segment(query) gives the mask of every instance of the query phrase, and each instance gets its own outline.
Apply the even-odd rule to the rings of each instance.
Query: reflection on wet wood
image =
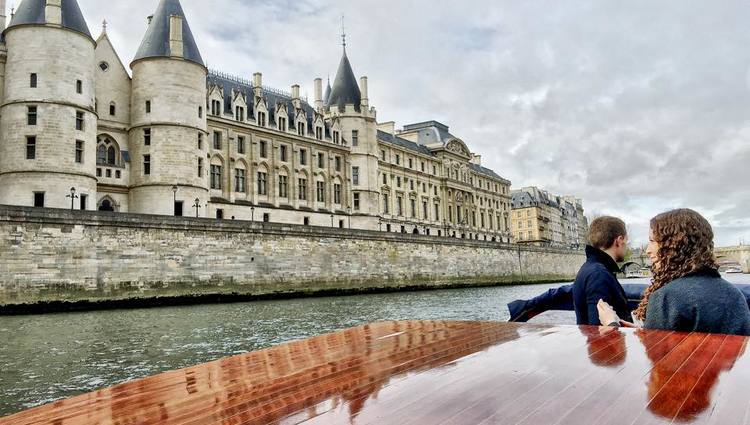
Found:
[[[748,423],[750,403],[750,356],[745,355],[746,337],[634,330],[476,322],[404,321],[373,324],[229,358],[120,385],[43,406],[0,419],[1,425],[43,423],[60,425],[100,423],[231,424],[450,424],[551,423],[570,424],[593,423]]]

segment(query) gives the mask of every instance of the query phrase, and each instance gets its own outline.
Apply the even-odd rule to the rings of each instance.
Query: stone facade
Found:
[[[164,215],[177,215],[315,225],[461,238],[510,243],[510,182],[481,165],[481,157],[471,152],[465,142],[449,133],[447,126],[433,121],[405,126],[397,132],[393,123],[377,123],[377,111],[370,103],[367,77],[356,78],[345,50],[333,85],[323,92],[322,79],[314,79],[314,102],[301,98],[299,84],[287,92],[263,86],[262,74],[254,73],[251,81],[206,69],[178,0],[161,0],[149,22],[143,43],[127,71],[104,29],[94,42],[74,1],[23,1],[4,34],[5,45],[0,45],[0,84],[4,93],[0,113],[0,204],[69,208],[69,188],[76,187],[73,208]],[[35,137],[35,154],[28,159],[27,136]],[[35,106],[37,124],[29,125],[29,106]],[[77,129],[76,113],[82,113],[82,130]],[[32,73],[38,78],[35,87],[29,87]]]
[[[218,220],[12,207],[0,207],[0,306],[53,302],[92,302],[143,299],[159,297],[242,296],[281,296],[469,286],[570,280],[585,259],[580,252],[466,240],[324,227]]]

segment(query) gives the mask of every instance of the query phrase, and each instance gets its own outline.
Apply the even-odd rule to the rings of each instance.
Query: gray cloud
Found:
[[[485,164],[513,181],[515,187],[532,184],[582,197],[589,212],[615,214],[629,221],[637,243],[645,239],[649,217],[671,207],[691,207],[707,215],[714,224],[719,245],[750,241],[750,145],[750,30],[750,3],[745,1],[649,0],[490,1],[370,0],[347,2],[342,0],[300,1],[182,0],[203,55],[210,67],[247,77],[260,70],[268,84],[283,88],[299,82],[312,94],[312,79],[335,71],[340,55],[340,15],[346,14],[350,58],[357,74],[370,76],[371,103],[379,109],[379,118],[403,124],[428,119],[444,121],[478,153],[482,154]],[[145,30],[146,16],[154,11],[157,1],[110,1],[78,0],[93,31],[105,16],[110,23],[109,34],[126,63],[132,57]]]

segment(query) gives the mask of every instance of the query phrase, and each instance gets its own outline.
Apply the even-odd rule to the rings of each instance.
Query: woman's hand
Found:
[[[598,312],[601,324],[604,326],[607,326],[613,323],[618,323],[619,325],[620,320],[613,308],[607,303],[604,300],[600,299],[597,305]]]

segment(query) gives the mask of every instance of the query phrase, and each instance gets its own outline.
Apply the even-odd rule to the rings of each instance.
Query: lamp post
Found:
[[[331,219],[331,226],[333,229],[334,225],[334,214],[332,214],[330,215]]]
[[[254,206],[251,206],[251,221],[255,222],[254,221],[254,210],[255,210]]]
[[[199,216],[199,210],[201,207],[199,198],[196,198],[193,206],[195,209],[196,214],[196,218],[200,217]]]
[[[173,215],[176,216],[176,194],[178,190],[178,186],[177,185],[173,185],[172,189],[173,193]]]
[[[76,196],[76,191],[75,187],[71,187],[69,195],[66,195],[66,198],[70,198],[71,200],[71,212],[74,208],[74,200],[78,198],[77,194]]]

